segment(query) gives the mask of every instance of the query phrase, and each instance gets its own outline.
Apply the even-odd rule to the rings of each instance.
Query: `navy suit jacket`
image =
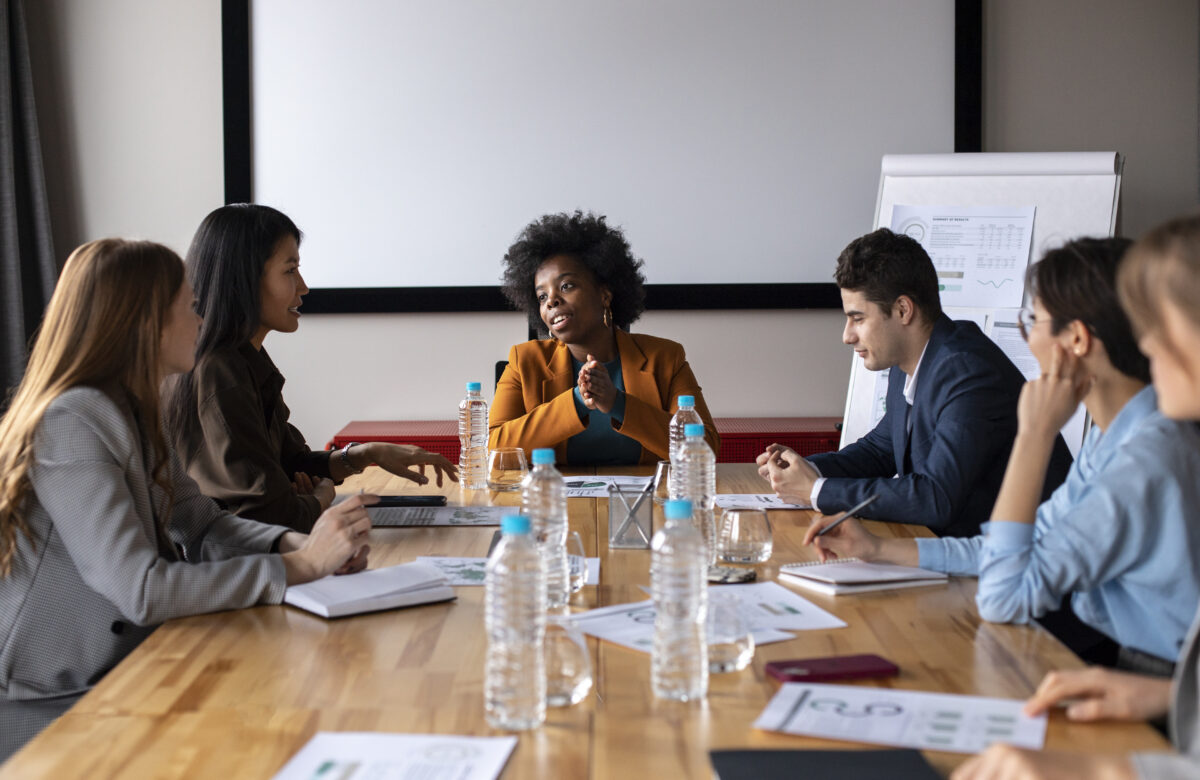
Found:
[[[826,514],[844,511],[875,492],[880,497],[860,513],[862,517],[923,525],[943,536],[969,537],[979,534],[981,524],[988,521],[1001,483],[1017,428],[1017,400],[1025,379],[1002,351],[971,321],[953,321],[943,314],[936,322],[919,368],[910,435],[906,422],[905,375],[897,366],[890,370],[885,416],[869,434],[839,451],[808,457],[826,479],[818,496],[818,509]],[[1043,501],[1064,481],[1072,459],[1061,435],[1057,439],[1042,493]]]

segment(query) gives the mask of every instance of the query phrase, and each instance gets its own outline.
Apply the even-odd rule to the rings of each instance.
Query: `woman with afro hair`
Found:
[[[532,327],[550,338],[533,340],[512,347],[490,411],[490,447],[555,448],[558,462],[573,465],[609,465],[648,464],[669,457],[668,425],[681,395],[692,396],[706,429],[706,439],[716,453],[721,441],[680,343],[627,331],[644,310],[644,277],[621,231],[606,224],[605,217],[578,212],[547,215],[529,224],[505,254],[502,290],[512,304],[527,313]]]

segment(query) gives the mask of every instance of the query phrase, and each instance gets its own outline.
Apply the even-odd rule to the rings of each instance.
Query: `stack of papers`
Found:
[[[822,563],[815,562],[786,564],[780,567],[780,576],[802,587],[829,595],[835,595],[901,588],[943,584],[948,581],[948,574],[914,567],[866,563],[853,558]]]
[[[438,568],[424,563],[409,563],[400,565],[339,576],[330,576],[308,583],[287,587],[283,602],[327,618],[455,599],[454,590],[447,584],[446,578]]]
[[[784,683],[754,724],[755,728],[808,736],[928,750],[968,753],[979,752],[992,743],[1000,742],[1035,750],[1043,747],[1047,716],[1029,717],[1023,713],[1023,701],[970,696],[810,683]]]
[[[383,778],[419,778],[423,780],[492,780],[499,775],[517,743],[517,737],[479,737],[348,732],[318,732],[275,776],[275,780],[379,780]]]

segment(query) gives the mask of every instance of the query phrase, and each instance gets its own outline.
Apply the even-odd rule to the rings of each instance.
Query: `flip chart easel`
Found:
[[[913,155],[884,155],[873,228],[891,227],[893,207],[901,205],[959,207],[974,206],[1011,207],[1034,206],[1030,262],[1034,262],[1048,251],[1080,236],[1111,237],[1115,231],[1124,158],[1116,152],[1087,152],[1079,153],[997,153]],[[886,388],[886,372],[869,372],[858,355],[853,355],[840,447],[852,443],[872,429],[880,412],[879,388]],[[986,307],[945,310],[952,319],[975,319],[994,340],[1002,328],[1015,320],[1015,308]],[[1063,431],[1073,455],[1078,452],[1085,426],[1082,411]]]

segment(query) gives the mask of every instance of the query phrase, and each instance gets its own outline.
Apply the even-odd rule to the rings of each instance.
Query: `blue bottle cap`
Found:
[[[532,451],[532,463],[535,465],[553,465],[555,462],[555,451],[550,448],[539,448]]]
[[[529,518],[521,515],[511,515],[502,517],[500,526],[502,534],[507,535],[518,535],[530,533],[531,525]]]
[[[466,388],[467,392],[481,392],[481,382],[466,382]]]
[[[685,425],[684,430],[685,437],[704,437],[704,425],[694,423]]]
[[[666,519],[689,519],[692,515],[692,503],[687,500],[672,499],[665,502],[664,507],[664,511]]]
[[[677,399],[677,407],[694,407],[695,403],[694,395],[680,395]]]

